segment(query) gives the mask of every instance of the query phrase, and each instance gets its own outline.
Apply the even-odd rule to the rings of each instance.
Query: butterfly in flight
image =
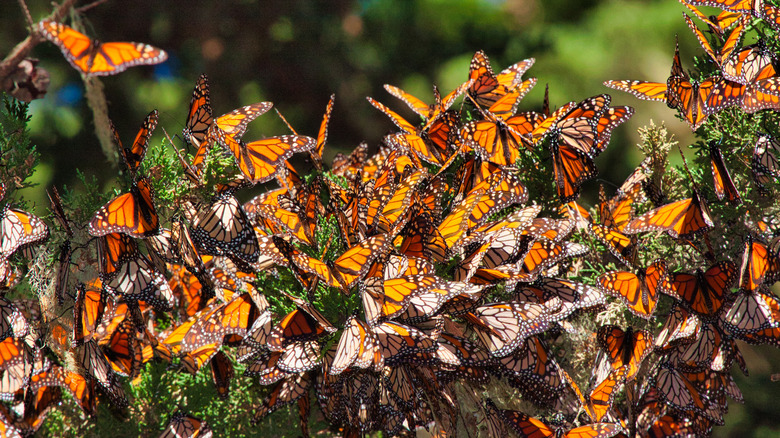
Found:
[[[154,65],[164,62],[168,56],[165,51],[147,44],[132,42],[110,42],[104,43],[94,40],[70,27],[51,20],[45,20],[38,23],[37,28],[41,35],[58,46],[67,60],[74,68],[87,75],[96,75],[101,76],[117,74],[131,67],[141,65]]]

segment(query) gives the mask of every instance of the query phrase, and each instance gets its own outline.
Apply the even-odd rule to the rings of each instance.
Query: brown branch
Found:
[[[94,2],[76,9],[75,10],[76,14],[81,14],[101,4],[106,2],[108,0],[98,0]]]
[[[20,6],[24,14],[27,21],[28,26],[33,27],[34,23],[28,8],[24,0],[18,0],[20,4]]]
[[[33,48],[43,40],[36,28],[33,25],[30,31],[32,33],[15,47],[11,52],[0,64],[0,83],[4,82],[7,77],[13,73],[21,61],[26,58]],[[57,21],[61,20],[77,0],[65,0],[60,6],[56,8],[49,18]],[[32,20],[25,8],[24,9],[27,15],[28,20]]]

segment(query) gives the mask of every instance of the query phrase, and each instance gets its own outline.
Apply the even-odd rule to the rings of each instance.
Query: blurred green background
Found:
[[[160,111],[160,125],[173,135],[183,129],[191,93],[198,74],[208,73],[215,116],[261,100],[271,100],[299,133],[315,136],[329,95],[335,92],[337,100],[331,124],[326,162],[337,152],[347,152],[364,140],[375,150],[382,136],[394,128],[388,118],[365,102],[370,95],[410,118],[405,106],[383,90],[385,82],[430,102],[434,83],[446,94],[467,78],[469,61],[477,49],[485,50],[495,71],[531,56],[537,60],[526,76],[538,78],[539,83],[520,105],[520,110],[539,110],[547,83],[552,106],[606,92],[613,96],[613,103],[635,106],[635,116],[617,130],[608,149],[599,159],[600,178],[586,184],[582,204],[592,206],[599,182],[619,185],[641,159],[636,129],[652,121],[665,123],[684,146],[694,140],[688,127],[663,103],[641,101],[601,85],[605,79],[666,80],[674,51],[675,35],[679,35],[683,62],[687,69],[701,49],[680,16],[686,9],[677,1],[589,0],[454,0],[268,1],[248,0],[224,2],[136,0],[132,2],[112,1],[100,4],[79,16],[91,36],[106,41],[142,41],[168,50],[169,60],[160,66],[132,68],[120,75],[103,79],[110,115],[125,142],[131,142],[146,113],[155,108]],[[32,211],[46,215],[45,187],[79,187],[75,169],[96,177],[105,188],[112,188],[117,174],[102,153],[95,135],[81,80],[53,44],[42,43],[32,53],[51,74],[50,94],[32,104],[32,133],[43,159],[33,178],[41,185],[17,193],[36,203]],[[736,375],[748,401],[746,405],[733,404],[725,427],[717,428],[716,436],[779,436],[780,410],[776,403],[780,382],[770,382],[769,375],[780,372],[780,357],[775,349],[745,347],[744,351],[751,373],[749,380]],[[5,54],[28,34],[18,2],[4,1],[0,3],[0,53]],[[245,139],[288,133],[281,121],[271,112],[251,124]],[[50,13],[49,1],[29,1],[32,17],[37,20]],[[159,126],[153,141],[163,140]]]

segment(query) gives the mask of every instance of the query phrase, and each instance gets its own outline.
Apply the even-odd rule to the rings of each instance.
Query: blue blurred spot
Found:
[[[169,56],[167,60],[160,64],[155,65],[153,72],[155,79],[169,79],[174,76],[174,72],[178,70],[179,64],[179,59],[172,54],[173,53],[168,52]]]
[[[73,106],[80,101],[83,97],[83,92],[80,84],[73,83],[69,83],[60,88],[57,94],[57,100],[65,105],[69,106]]]

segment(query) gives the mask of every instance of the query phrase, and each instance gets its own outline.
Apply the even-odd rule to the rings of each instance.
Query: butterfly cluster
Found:
[[[750,20],[754,16],[763,19],[776,29],[778,25],[778,8],[761,2],[739,1],[714,1],[680,0],[694,15],[707,24],[710,33],[719,44],[719,49],[715,50],[706,35],[687,14],[683,13],[685,21],[713,63],[713,73],[702,80],[692,79],[683,68],[679,54],[679,47],[676,47],[670,74],[665,83],[632,80],[608,81],[603,84],[609,87],[628,92],[640,99],[666,102],[669,107],[678,110],[683,118],[695,132],[709,117],[730,107],[737,107],[748,114],[767,109],[780,110],[780,84],[775,66],[776,54],[767,48],[762,39],[753,45],[740,46],[740,41],[747,28],[754,28],[759,20]],[[697,4],[722,8],[723,12],[716,17],[709,18],[697,9]]]
[[[751,175],[733,181],[725,167],[736,162],[720,151],[729,140],[710,141],[701,150],[714,175],[713,188],[700,186],[686,164],[674,183],[664,176],[659,151],[652,151],[611,197],[602,186],[598,204],[590,211],[579,204],[581,187],[597,176],[596,157],[608,148],[613,130],[634,115],[631,106],[615,106],[607,93],[551,108],[548,101],[537,111],[517,109],[537,79],[523,77],[535,61],[525,59],[495,74],[485,53],[476,52],[462,84],[443,97],[435,87],[432,105],[390,84],[384,88],[416,114],[412,122],[378,99],[367,99],[399,128],[385,136],[375,154],[364,144],[326,164],[323,158],[335,97],[330,98],[317,137],[291,133],[245,141],[250,122],[272,110],[272,102],[258,102],[215,117],[205,74],[196,80],[182,136],[191,158],[167,138],[179,161],[173,205],[158,202],[160,170],[148,167],[146,155],[160,115],[152,110],[128,147],[113,130],[126,181],[123,191],[77,224],[55,190],[50,195],[61,246],[52,261],[54,301],[67,308],[66,316],[52,321],[50,303],[11,298],[24,274],[24,261],[41,258],[35,251],[50,235],[45,221],[6,203],[0,218],[0,287],[9,294],[0,298],[2,342],[0,346],[0,425],[18,434],[33,434],[66,392],[87,416],[95,416],[100,402],[121,410],[134,401],[125,388],[152,360],[193,375],[208,368],[219,398],[230,398],[232,381],[243,378],[268,388],[251,410],[252,424],[288,404],[297,407],[302,435],[309,436],[309,417],[316,408],[335,431],[351,438],[371,432],[407,436],[422,428],[438,435],[456,435],[464,428],[497,437],[509,431],[525,437],[701,437],[723,423],[729,400],[743,401],[730,370],[733,364],[748,372],[739,343],[780,345],[780,306],[771,288],[780,278],[780,242],[776,206],[750,210],[760,199],[773,198],[780,172],[780,141],[769,132],[757,134],[741,167]],[[749,12],[730,1],[716,20],[701,14],[691,0],[687,4],[719,37],[732,29],[718,52],[690,19],[691,27],[720,72],[699,82],[687,76],[677,52],[667,84],[613,80],[607,85],[677,107],[694,129],[717,123],[707,117],[732,105],[758,117],[776,110],[774,55],[764,46],[737,47],[745,28],[772,15],[771,7],[751,2]],[[100,74],[110,61],[110,44],[87,42],[83,53],[68,46],[74,64],[88,74]],[[173,415],[162,436],[211,436],[211,428],[203,421],[180,411]],[[40,30],[65,45],[74,31],[56,22],[42,22]],[[722,205],[748,212],[740,226],[723,224]],[[309,159],[314,171],[304,176],[289,160],[293,157]],[[656,242],[665,241],[668,251],[659,251]],[[691,247],[688,257],[672,256]],[[757,190],[745,190],[749,178]]]

